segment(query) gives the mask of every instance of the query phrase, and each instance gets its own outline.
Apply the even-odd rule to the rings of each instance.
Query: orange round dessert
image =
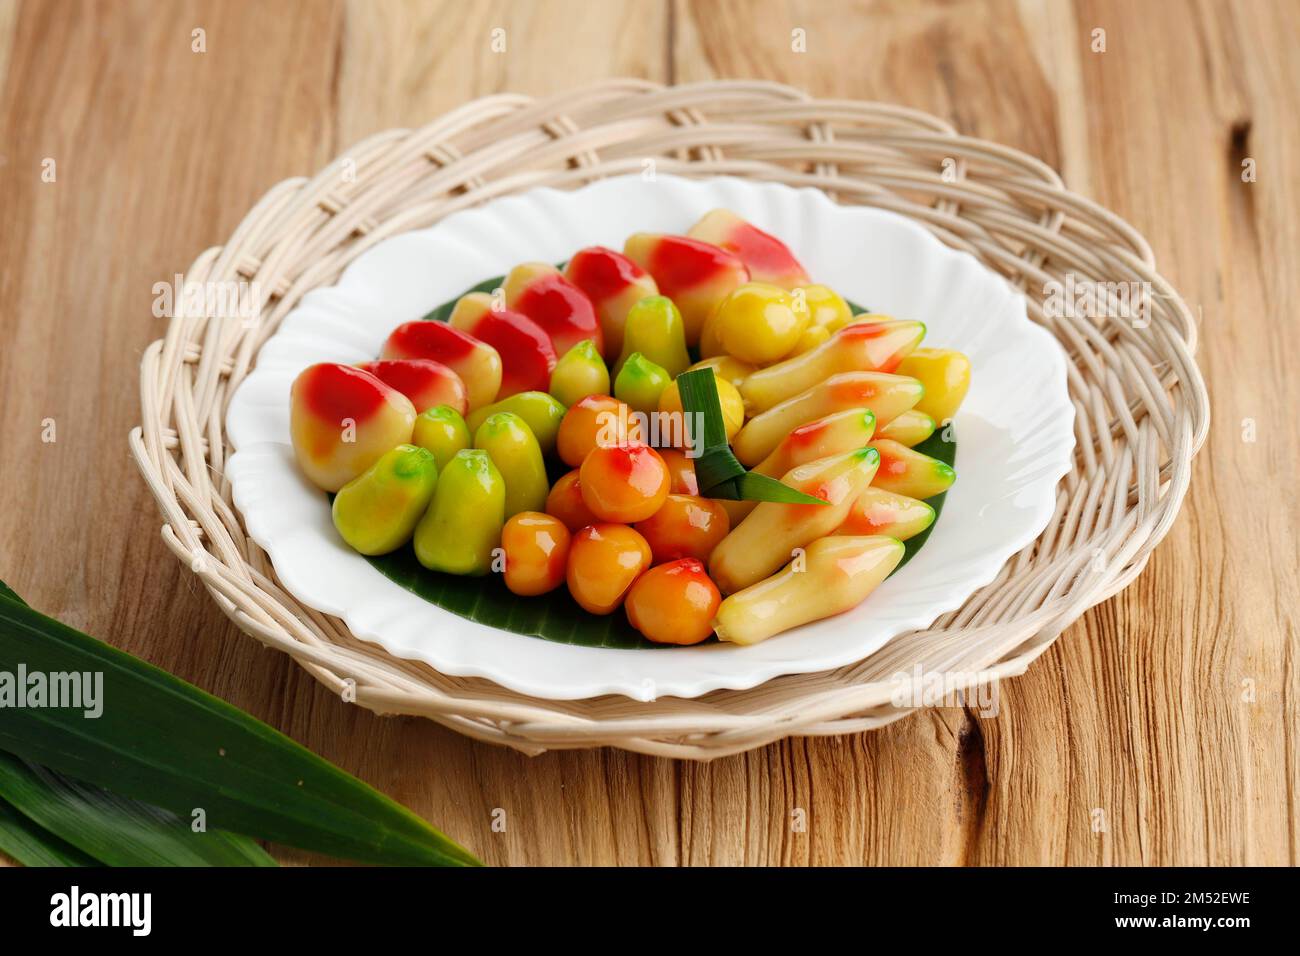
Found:
[[[658,643],[689,645],[705,640],[713,631],[712,623],[721,601],[720,591],[707,574],[703,562],[693,558],[685,558],[656,566],[640,576],[632,586],[626,600],[626,612],[630,623],[648,639]]]
[[[515,514],[507,521],[502,531],[501,544],[505,554],[504,581],[509,590],[516,595],[535,596],[549,592],[565,581],[570,540],[570,531],[561,520],[548,514],[526,511]]]
[[[582,498],[593,513],[603,521],[631,523],[645,520],[657,512],[667,498],[670,482],[668,469],[658,452],[643,443],[595,447],[589,452],[581,467],[579,483]]]
[[[584,609],[594,614],[609,614],[618,608],[629,588],[651,562],[651,552],[643,537],[629,526],[617,524],[597,524],[583,529],[573,536],[567,563],[567,581],[570,593]]]

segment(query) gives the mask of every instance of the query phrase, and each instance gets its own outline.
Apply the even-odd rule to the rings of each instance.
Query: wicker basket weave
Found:
[[[897,673],[956,674],[957,686],[1019,674],[1080,614],[1132,582],[1176,516],[1208,427],[1208,396],[1193,358],[1196,329],[1185,303],[1158,273],[1146,240],[1113,214],[1067,191],[1050,167],[1015,150],[959,135],[938,118],[890,105],[814,99],[788,87],[756,82],[720,82],[671,87],[621,79],[543,100],[505,94],[477,100],[416,131],[392,130],[369,138],[312,178],[279,183],[245,218],[226,245],[202,253],[185,276],[186,282],[256,282],[264,300],[256,323],[183,316],[172,319],[165,338],[148,346],[141,368],[142,424],[129,435],[133,454],[163,513],[162,537],[242,630],[289,654],[326,685],[377,712],[424,715],[475,738],[529,751],[606,745],[673,757],[706,758],[742,751],[791,735],[834,735],[877,728],[909,712],[894,705]],[[226,403],[280,320],[314,287],[331,284],[359,254],[390,235],[431,225],[455,210],[536,186],[573,187],[608,175],[642,171],[649,157],[661,172],[687,176],[732,175],[821,188],[839,202],[879,207],[914,218],[950,246],[970,252],[1025,291],[1031,318],[1053,332],[1067,352],[1077,440],[1075,467],[1060,483],[1056,513],[1039,540],[1006,563],[996,580],[925,631],[901,635],[865,661],[829,672],[778,678],[753,689],[647,703],[616,697],[567,702],[532,699],[481,679],[449,677],[355,639],[340,622],[301,605],[280,588],[265,555],[245,533],[222,471],[230,450],[223,430]],[[1143,323],[1044,313],[1043,286],[1070,273],[1078,280],[1149,283],[1155,297]]]

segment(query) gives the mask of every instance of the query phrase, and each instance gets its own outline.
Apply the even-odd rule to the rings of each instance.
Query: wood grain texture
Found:
[[[415,809],[492,863],[729,864],[1294,864],[1300,856],[1297,641],[1297,402],[1295,356],[1300,353],[1300,197],[1294,173],[1300,8],[1286,2],[1217,3],[1009,0],[778,3],[765,0],[427,3],[154,3],[0,0],[0,459],[0,574],[33,604],[234,702]],[[1133,587],[1085,615],[1027,675],[1004,686],[996,718],[957,708],[925,712],[870,735],[786,742],[702,766],[607,751],[517,756],[413,718],[383,719],[334,698],[290,662],[237,632],[160,543],[158,515],[126,452],[125,433],[138,420],[137,359],[162,328],[151,313],[152,287],[225,238],[264,190],[287,176],[311,173],[351,143],[387,127],[416,125],[474,96],[505,90],[539,95],[616,74],[678,81],[751,76],[793,83],[816,95],[889,100],[937,113],[965,132],[1010,144],[1059,167],[1072,186],[1126,217],[1151,240],[1163,271],[1200,311],[1201,351],[1216,416],[1182,516]],[[315,861],[307,854],[275,847],[284,862]],[[193,30],[205,30],[206,53],[191,52]],[[495,28],[505,29],[506,52],[490,50]],[[54,419],[57,441],[41,441],[44,420]],[[41,181],[44,160],[55,160],[56,181]],[[803,30],[807,52],[792,50],[793,30]]]

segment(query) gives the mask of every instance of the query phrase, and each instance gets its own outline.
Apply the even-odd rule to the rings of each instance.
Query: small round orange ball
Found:
[[[695,644],[706,639],[713,631],[712,623],[721,601],[720,591],[708,575],[702,562],[694,558],[685,558],[651,568],[637,579],[626,598],[626,612],[630,623],[652,642],[684,645]]]
[[[559,518],[537,512],[525,511],[514,515],[506,522],[502,531],[501,546],[505,555],[504,581],[510,592],[522,596],[535,596],[549,592],[565,581],[571,537],[568,529]]]
[[[641,535],[627,525],[602,523],[583,528],[573,536],[567,564],[567,581],[570,592],[579,605],[591,613],[602,615],[611,613],[618,608],[627,592],[639,575],[649,566],[651,559],[650,548]]]
[[[657,451],[642,443],[595,447],[589,452],[580,469],[579,487],[584,501],[593,513],[604,521],[626,523],[642,521],[652,516],[663,504],[669,492],[670,478],[667,466]]]

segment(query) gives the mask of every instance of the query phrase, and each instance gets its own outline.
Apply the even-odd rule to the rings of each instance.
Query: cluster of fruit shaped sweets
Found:
[[[597,245],[577,251],[562,269],[533,262],[513,268],[496,293],[469,293],[455,303],[449,322],[409,322],[392,331],[377,363],[313,366],[294,383],[293,441],[305,474],[335,496],[334,519],[343,540],[364,554],[382,554],[413,540],[417,559],[432,570],[476,575],[498,570],[513,593],[530,597],[566,585],[577,603],[596,615],[624,608],[632,624],[654,642],[695,643],[710,634],[743,644],[852,607],[894,568],[903,542],[931,525],[935,510],[923,500],[946,490],[955,477],[950,466],[912,450],[954,414],[969,385],[969,362],[959,352],[921,347],[923,324],[853,311],[832,289],[815,284],[783,242],[725,210],[713,210],[682,236],[636,233],[620,252]],[[713,371],[728,439],[742,464],[828,502],[823,506],[702,498],[687,445],[677,376],[696,367]],[[550,486],[546,459],[557,458],[571,469]],[[690,346],[704,357],[692,366]]]

